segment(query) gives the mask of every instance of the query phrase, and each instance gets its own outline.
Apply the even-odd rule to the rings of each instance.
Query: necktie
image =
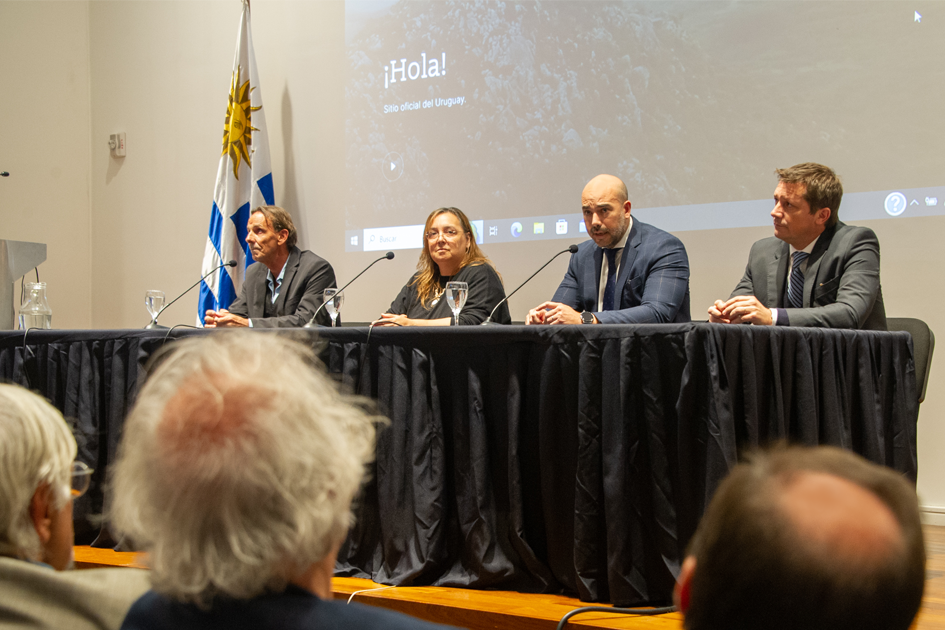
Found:
[[[617,251],[615,248],[603,249],[608,261],[608,273],[604,293],[602,305],[602,310],[607,311],[614,310],[615,305],[616,267],[616,262],[615,258]]]
[[[798,251],[793,254],[793,261],[792,270],[790,276],[788,298],[789,306],[796,308],[802,308],[803,303],[804,274],[801,270],[802,263],[808,258],[809,253]]]

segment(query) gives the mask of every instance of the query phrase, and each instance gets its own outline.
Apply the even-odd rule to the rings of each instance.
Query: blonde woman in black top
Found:
[[[397,296],[386,313],[382,314],[377,325],[423,326],[448,326],[451,322],[451,312],[444,294],[446,283],[450,281],[466,282],[469,288],[467,300],[459,316],[459,325],[476,325],[485,320],[497,304],[505,298],[505,292],[499,275],[491,262],[478,247],[469,220],[462,211],[454,207],[444,207],[433,211],[426,220],[424,231],[424,247],[418,263],[418,270]],[[511,321],[507,304],[503,303],[493,318],[494,322],[507,324]]]

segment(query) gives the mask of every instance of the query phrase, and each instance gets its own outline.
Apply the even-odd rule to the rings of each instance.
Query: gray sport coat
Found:
[[[887,330],[886,319],[880,283],[880,256],[878,240],[871,229],[838,222],[834,227],[828,228],[820,235],[809,257],[805,276],[802,308],[787,308],[785,292],[790,261],[790,246],[774,236],[758,241],[752,246],[745,273],[730,297],[752,295],[768,308],[779,308],[777,325],[877,330]]]

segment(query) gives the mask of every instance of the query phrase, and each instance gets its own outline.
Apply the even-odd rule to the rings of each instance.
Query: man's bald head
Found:
[[[718,489],[694,537],[677,591],[685,609],[685,627],[690,630],[764,628],[774,630],[850,627],[881,630],[907,630],[920,606],[924,584],[925,557],[915,489],[897,473],[836,448],[781,448],[767,454],[757,454],[735,468]]]
[[[586,196],[599,198],[608,197],[612,197],[621,205],[629,199],[628,192],[626,185],[622,180],[615,176],[607,174],[601,174],[591,179],[586,185],[582,197]]]
[[[865,570],[889,559],[892,555],[903,551],[902,529],[890,508],[872,492],[853,482],[833,474],[814,471],[801,471],[783,480],[778,507],[791,522],[799,538],[805,542],[814,557],[829,562],[840,562],[851,566],[860,565]]]
[[[595,177],[587,183],[582,193],[582,212],[588,235],[601,247],[608,248],[616,246],[621,240],[629,227],[631,207],[626,186],[618,177],[603,174]]]

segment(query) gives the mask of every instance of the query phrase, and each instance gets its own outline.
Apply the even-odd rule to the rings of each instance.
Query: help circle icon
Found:
[[[898,216],[903,213],[907,206],[907,198],[900,192],[893,192],[887,196],[884,203],[885,211],[891,216]]]

